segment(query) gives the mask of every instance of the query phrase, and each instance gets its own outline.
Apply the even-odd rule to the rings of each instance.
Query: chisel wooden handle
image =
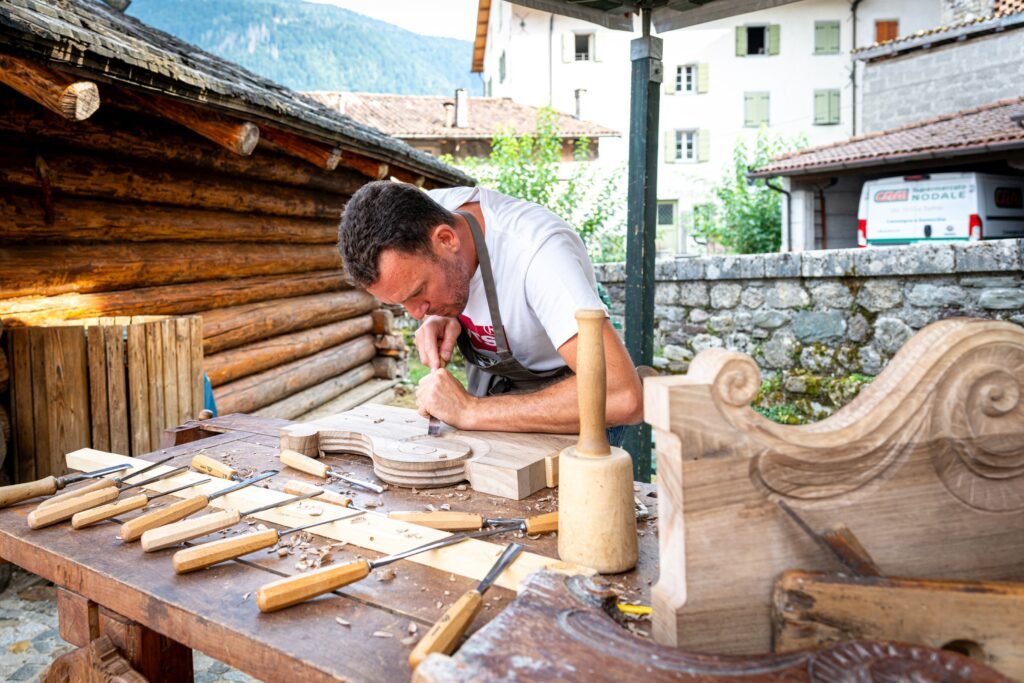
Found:
[[[181,542],[200,537],[232,526],[240,521],[241,517],[240,512],[236,510],[222,510],[194,519],[187,519],[163,526],[145,531],[141,537],[141,543],[145,552],[150,552],[173,546]]]
[[[85,494],[42,508],[37,508],[30,513],[27,518],[29,526],[33,529],[37,529],[70,519],[74,514],[114,500],[119,494],[119,489],[108,487]]]
[[[577,341],[577,387],[580,409],[580,432],[576,450],[577,454],[592,456],[603,456],[610,455],[611,451],[606,435],[606,400],[607,386],[603,334],[606,318],[603,310],[582,309],[577,311],[575,315],[579,330]]]
[[[557,531],[558,527],[558,511],[529,517],[525,520],[526,534],[537,534]]]
[[[55,496],[50,497],[39,504],[40,508],[49,506],[55,503],[61,502],[93,491],[116,486],[116,481],[112,478],[102,477],[93,480],[85,485]]]
[[[6,507],[35,497],[51,495],[57,491],[57,481],[55,477],[49,476],[36,481],[0,487],[0,507]]]
[[[461,596],[420,640],[409,655],[409,664],[411,668],[415,669],[423,658],[432,652],[451,654],[457,646],[466,630],[480,609],[482,602],[482,594],[475,589],[469,591]]]
[[[294,605],[309,599],[352,583],[368,576],[371,567],[366,560],[358,560],[347,564],[323,568],[312,572],[278,580],[261,587],[256,593],[257,605],[262,612],[270,612]]]
[[[471,513],[441,510],[432,512],[402,511],[390,512],[387,517],[445,531],[460,531],[481,529],[483,525],[483,516]]]
[[[326,478],[329,470],[328,466],[304,455],[295,451],[285,449],[281,451],[279,456],[282,463],[288,466],[311,475],[321,478]]]
[[[120,536],[124,541],[129,542],[139,539],[144,532],[179,520],[206,507],[210,500],[204,495],[196,495],[176,502],[166,507],[145,513],[122,524],[120,531]]]
[[[78,529],[115,517],[120,514],[145,507],[149,501],[147,494],[138,494],[76,513],[71,518],[72,527]]]
[[[176,572],[180,574],[198,570],[227,560],[237,558],[255,551],[273,546],[279,539],[278,531],[272,529],[249,533],[235,537],[222,539],[183,549],[176,552],[173,557],[173,565]]]
[[[352,503],[352,499],[335,492],[327,490],[312,484],[296,480],[289,480],[284,487],[284,492],[294,495],[304,495],[314,493],[318,491],[324,491],[321,495],[317,496],[317,500],[321,502],[326,502],[344,507],[348,507]]]
[[[191,466],[198,471],[213,476],[224,479],[231,479],[237,476],[237,471],[229,466],[205,455],[199,454],[194,456],[191,462]]]

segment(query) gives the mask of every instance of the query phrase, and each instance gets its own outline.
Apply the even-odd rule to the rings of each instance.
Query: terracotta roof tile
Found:
[[[787,175],[799,175],[827,170],[943,156],[950,156],[984,151],[994,146],[1012,148],[1024,148],[1024,126],[1012,120],[1011,116],[1024,116],[1024,95],[991,103],[827,145],[802,150],[777,157],[769,165],[752,171],[750,175],[756,177]]]
[[[516,134],[534,133],[538,108],[517,103],[507,98],[468,97],[468,127],[458,128],[446,125],[446,103],[454,104],[454,97],[332,92],[321,92],[304,93],[309,97],[338,111],[355,120],[398,138],[476,138],[490,140],[502,128],[511,127]],[[618,132],[591,122],[579,120],[564,113],[556,113],[560,138],[619,136]]]

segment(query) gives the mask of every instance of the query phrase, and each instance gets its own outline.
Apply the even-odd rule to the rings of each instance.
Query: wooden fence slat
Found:
[[[153,322],[145,325],[146,335],[147,375],[147,385],[149,397],[150,442],[147,450],[152,451],[159,449],[159,442],[163,427],[164,409],[163,372],[161,322]]]
[[[177,372],[175,360],[174,320],[168,319],[160,322],[162,342],[162,378],[164,394],[164,414],[161,426],[161,434],[164,429],[180,424],[177,399]]]
[[[45,329],[45,375],[47,420],[50,427],[48,452],[40,455],[40,459],[48,458],[50,474],[57,475],[66,473],[65,453],[91,446],[88,380],[84,330],[78,326],[64,326]]]
[[[190,382],[191,388],[193,417],[198,418],[204,406],[203,357],[202,332],[202,319],[200,315],[189,316],[190,342],[190,361],[191,373]]]
[[[88,326],[86,330],[87,356],[88,362],[92,436],[93,448],[110,451],[110,428],[108,404],[106,356],[103,337],[103,328],[98,326]]]
[[[49,352],[48,343],[49,329],[29,329],[31,352],[32,411],[35,417],[33,438],[35,446],[33,455],[36,465],[36,477],[40,478],[51,475],[49,456],[50,450],[49,415],[47,408],[48,398],[46,382],[47,369],[45,360]]]
[[[133,324],[128,327],[127,336],[128,384],[131,431],[131,456],[136,457],[151,450],[150,437],[150,389],[148,385],[149,377],[147,367],[146,326],[141,324]]]
[[[31,348],[30,337],[32,330],[27,328],[21,329],[15,328],[7,331],[9,342],[8,347],[12,373],[11,380],[11,418],[13,423],[14,465],[13,471],[16,482],[25,482],[37,479],[35,452],[35,420],[31,366]]]
[[[130,453],[128,415],[128,405],[125,382],[125,373],[123,327],[119,324],[103,327],[107,365],[107,384],[110,425],[111,452],[126,454]]]
[[[173,318],[175,337],[175,363],[177,371],[176,378],[176,383],[178,410],[178,421],[174,426],[179,425],[195,417],[192,409],[191,374],[191,354],[189,348],[190,341],[189,322],[186,317]]]

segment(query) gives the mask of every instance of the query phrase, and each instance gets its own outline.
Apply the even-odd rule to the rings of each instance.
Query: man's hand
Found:
[[[433,416],[456,428],[465,427],[463,419],[471,413],[471,405],[476,399],[467,393],[461,384],[445,369],[439,367],[419,381],[416,394],[418,412],[425,417]]]
[[[415,342],[422,363],[433,370],[444,367],[451,359],[458,335],[461,331],[461,325],[456,318],[436,316],[429,316],[415,332]]]

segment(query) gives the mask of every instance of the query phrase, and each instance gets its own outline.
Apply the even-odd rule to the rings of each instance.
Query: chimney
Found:
[[[455,127],[464,128],[468,127],[468,98],[465,89],[460,88],[455,90]]]
[[[575,97],[575,118],[580,121],[583,117],[582,111],[583,107],[583,101],[587,91],[586,89],[577,89],[574,91]]]
[[[444,127],[449,128],[454,127],[455,123],[455,102],[443,102],[444,112]]]

